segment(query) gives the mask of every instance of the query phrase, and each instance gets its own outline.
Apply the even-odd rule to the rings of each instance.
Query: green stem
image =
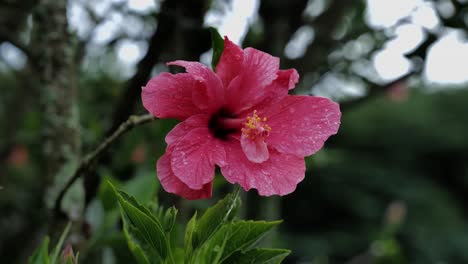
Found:
[[[238,184],[236,184],[234,188],[233,192],[236,198],[239,196],[240,192],[240,185]]]

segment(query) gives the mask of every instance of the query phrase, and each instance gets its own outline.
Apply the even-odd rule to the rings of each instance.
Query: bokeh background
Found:
[[[243,194],[243,217],[251,219],[284,219],[284,224],[263,243],[294,250],[285,263],[468,263],[468,39],[468,1],[464,0],[287,0],[127,0],[77,0],[59,1],[35,0],[0,0],[0,263],[23,263],[45,235],[63,227],[51,210],[59,192],[83,156],[92,150],[129,115],[145,113],[140,100],[140,89],[150,77],[169,70],[164,62],[179,59],[201,61],[209,65],[211,59],[209,26],[217,27],[221,33],[244,47],[251,46],[280,57],[282,68],[296,68],[302,77],[294,93],[329,97],[340,102],[343,116],[339,134],[330,139],[323,150],[307,159],[307,176],[294,193],[284,197],[259,197],[254,190]],[[185,201],[161,190],[155,176],[155,161],[165,150],[164,136],[177,122],[173,120],[163,120],[137,127],[121,138],[90,167],[66,195],[62,205],[67,217],[74,222],[70,241],[81,254],[81,263],[134,263],[120,229],[112,198],[102,181],[111,180],[143,202],[156,201],[166,206],[176,205],[181,215],[181,228],[193,211],[206,208],[232,188],[218,174],[213,199],[201,201]]]

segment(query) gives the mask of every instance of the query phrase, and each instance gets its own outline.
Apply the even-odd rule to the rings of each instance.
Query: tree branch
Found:
[[[156,119],[153,115],[149,114],[137,116],[131,116],[124,122],[107,138],[94,150],[87,154],[81,161],[79,165],[74,172],[72,176],[67,182],[61,191],[56,199],[53,211],[58,215],[62,215],[63,213],[61,210],[61,202],[63,198],[67,191],[73,184],[90,166],[94,162],[109,148],[111,144],[115,141],[122,135],[128,131],[135,127],[152,121]]]

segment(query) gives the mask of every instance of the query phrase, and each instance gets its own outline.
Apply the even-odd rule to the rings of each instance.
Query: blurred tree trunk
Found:
[[[33,13],[33,37],[34,49],[38,51],[38,68],[37,73],[40,89],[40,100],[43,113],[43,142],[44,168],[43,183],[44,191],[47,190],[47,195],[58,178],[63,179],[76,164],[79,157],[79,117],[77,103],[77,92],[75,84],[75,72],[73,62],[74,55],[73,36],[68,32],[67,13],[67,1],[42,0]],[[54,199],[53,191],[49,199]]]

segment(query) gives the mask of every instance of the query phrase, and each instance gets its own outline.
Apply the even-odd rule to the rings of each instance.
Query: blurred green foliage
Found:
[[[366,252],[372,244],[379,240],[383,232],[388,228],[386,208],[396,203],[403,208],[402,223],[394,233],[391,244],[397,243],[399,254],[403,255],[407,263],[436,263],[440,261],[450,263],[463,263],[468,261],[468,256],[463,249],[468,241],[465,195],[468,177],[468,166],[466,159],[468,152],[468,140],[465,135],[468,130],[468,122],[466,112],[467,90],[452,90],[434,93],[425,92],[416,88],[404,101],[393,101],[386,97],[375,99],[354,109],[343,116],[339,135],[332,139],[328,147],[309,160],[310,174],[296,192],[283,200],[283,211],[290,238],[287,243],[293,243],[300,253],[311,257],[321,255],[344,261],[360,252]]]

